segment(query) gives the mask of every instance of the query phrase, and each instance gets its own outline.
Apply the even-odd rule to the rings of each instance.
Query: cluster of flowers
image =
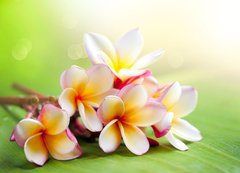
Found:
[[[93,65],[87,70],[74,65],[63,72],[60,79],[60,83],[63,91],[59,97],[58,102],[59,106],[48,104],[44,105],[37,118],[26,118],[20,121],[16,126],[12,136],[18,145],[24,149],[27,160],[38,165],[43,165],[48,159],[49,154],[54,158],[60,160],[66,160],[76,158],[82,155],[82,151],[73,133],[75,129],[69,129],[72,121],[69,121],[77,115],[81,118],[81,123],[83,127],[91,132],[99,132],[99,145],[102,150],[107,153],[115,151],[119,146],[122,140],[128,149],[133,153],[140,156],[149,150],[150,145],[156,143],[154,139],[147,137],[146,128],[149,127],[153,130],[156,138],[165,137],[174,147],[180,150],[186,150],[189,148],[182,142],[175,135],[188,141],[198,141],[202,138],[199,130],[182,118],[193,111],[197,102],[197,92],[192,86],[182,86],[177,82],[160,86],[149,70],[145,70],[144,68],[156,61],[162,54],[164,50],[159,50],[139,58],[137,58],[143,46],[143,39],[138,29],[133,29],[121,37],[114,45],[104,36],[94,33],[87,33],[84,37],[84,42],[87,54]]]

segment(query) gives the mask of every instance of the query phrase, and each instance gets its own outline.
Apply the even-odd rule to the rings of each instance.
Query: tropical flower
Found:
[[[124,81],[131,77],[140,76],[150,72],[147,70],[141,70],[153,63],[165,52],[161,49],[148,54],[142,57],[138,57],[143,47],[143,39],[141,34],[138,29],[133,29],[126,33],[113,45],[109,39],[102,35],[95,33],[89,33],[85,34],[84,38],[84,42],[85,48],[90,59],[93,64],[107,64],[116,76],[118,78],[122,81]]]
[[[80,156],[83,153],[76,139],[73,135],[68,128],[70,118],[65,111],[50,104],[48,104],[43,107],[37,120],[28,118],[20,121],[16,126],[14,132],[15,141],[20,147],[24,147],[24,150],[27,160],[41,166],[48,160],[48,152],[54,158],[58,160],[66,160],[73,159]]]
[[[99,144],[101,148],[104,152],[112,152],[116,150],[120,144],[122,138],[125,144],[129,150],[133,153],[137,155],[141,155],[148,151],[149,147],[149,143],[147,138],[145,134],[141,128],[147,127],[155,124],[160,121],[165,114],[166,110],[164,106],[160,103],[152,101],[148,101],[148,96],[146,91],[142,85],[133,85],[133,84],[124,87],[118,94],[117,96],[107,96],[99,108],[97,112],[99,117],[105,126],[100,134],[99,139]]]
[[[132,82],[134,84],[142,84],[145,88],[148,94],[149,99],[150,98],[155,97],[155,96],[159,89],[159,85],[157,79],[152,76],[147,76],[149,77],[142,77]]]
[[[199,130],[182,118],[188,115],[194,110],[197,103],[197,97],[198,99],[197,91],[193,87],[189,86],[182,86],[177,82],[172,84],[161,87],[154,97],[157,97],[157,100],[167,107],[167,115],[159,122],[153,126],[154,131],[156,137],[160,137],[165,135],[168,141],[176,148],[180,150],[187,150],[188,148],[184,143],[174,136],[175,135],[185,140],[194,142],[202,139],[202,137]]]
[[[100,104],[105,97],[105,96],[116,93],[116,89],[112,89],[113,85],[113,75],[110,69],[105,65],[98,64],[100,65],[95,65],[88,69],[87,71],[77,66],[72,66],[67,70],[62,73],[60,82],[63,90],[59,98],[59,103],[62,109],[66,110],[71,117],[77,110],[78,110],[84,124],[86,128],[92,131],[101,131],[102,127],[102,123],[97,117],[95,108],[99,107]]]

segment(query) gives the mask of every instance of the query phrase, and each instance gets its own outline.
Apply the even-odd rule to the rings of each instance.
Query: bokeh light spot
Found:
[[[68,49],[68,57],[71,59],[75,60],[83,58],[86,58],[83,48],[84,47],[80,44],[73,44],[69,46]]]
[[[12,56],[17,60],[25,60],[23,59],[27,58],[28,55],[32,48],[32,44],[30,40],[28,39],[24,39],[26,38],[22,39],[21,39],[17,41],[17,42],[12,49]]]

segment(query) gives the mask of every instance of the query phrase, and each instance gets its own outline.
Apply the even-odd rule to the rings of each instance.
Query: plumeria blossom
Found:
[[[177,82],[167,85],[159,86],[158,81],[152,75],[151,71],[146,68],[157,60],[165,52],[161,49],[140,57],[139,56],[143,47],[143,39],[141,34],[138,29],[133,29],[126,33],[113,44],[107,37],[96,33],[88,33],[84,35],[84,45],[90,60],[93,65],[87,70],[75,65],[72,66],[61,74],[60,83],[62,90],[61,94],[58,99],[58,103],[49,104],[49,98],[40,100],[38,106],[43,108],[37,118],[33,118],[38,110],[36,105],[30,105],[23,106],[28,112],[26,117],[17,124],[9,140],[14,141],[21,147],[23,147],[27,160],[41,166],[48,160],[49,155],[58,160],[67,160],[76,158],[82,155],[82,151],[75,137],[69,129],[69,125],[74,134],[79,137],[93,139],[99,134],[99,145],[102,150],[107,153],[115,151],[119,146],[122,141],[131,152],[137,155],[141,155],[147,152],[150,146],[154,146],[158,145],[158,141],[147,136],[146,131],[147,127],[152,127],[156,138],[165,136],[170,143],[176,148],[180,150],[186,150],[189,148],[178,137],[188,141],[198,141],[202,139],[200,131],[185,120],[183,118],[192,112],[196,106],[198,97],[197,92],[192,86],[182,86]],[[78,116],[80,116],[82,121],[79,121]]]
[[[108,38],[102,35],[95,33],[89,33],[85,34],[84,38],[84,42],[85,48],[90,59],[93,64],[104,64],[108,65],[113,72],[116,76],[116,77],[122,81],[129,79],[130,77],[134,77],[149,74],[150,71],[143,69],[156,61],[164,52],[162,49],[155,51],[144,56],[140,57],[139,56],[143,47],[143,37],[138,29],[133,29],[126,33],[113,44]]]
[[[149,76],[141,76],[134,78],[136,77],[132,77],[128,79],[128,80],[123,83],[122,82],[120,86],[119,84],[119,88],[123,88],[123,87],[128,85],[131,84],[142,84],[145,88],[148,94],[148,97],[151,98],[156,96],[157,92],[158,92],[160,87],[156,78],[155,78],[151,75]]]
[[[15,141],[20,147],[24,147],[24,150],[27,160],[41,166],[48,160],[49,153],[54,158],[58,160],[66,160],[73,159],[78,157],[83,153],[76,139],[73,135],[68,128],[70,118],[65,111],[50,104],[48,104],[43,107],[37,119],[33,119],[29,118],[21,120],[16,126],[14,132]]]
[[[149,99],[150,98],[155,97],[156,93],[158,92],[160,87],[159,86],[157,79],[152,76],[147,76],[149,77],[140,77],[140,78],[133,81],[132,80],[132,84],[142,84],[145,88],[148,94]]]
[[[131,84],[142,84],[144,80],[145,79],[146,79],[150,78],[152,73],[150,72],[152,71],[146,70],[146,72],[138,76],[132,76],[127,79],[123,81],[119,78],[115,78],[114,83],[114,88],[119,89],[121,89],[125,86]]]
[[[116,89],[112,89],[114,77],[110,69],[105,65],[99,64],[91,67],[87,71],[77,66],[72,66],[67,70],[62,73],[60,82],[63,90],[59,98],[59,103],[62,108],[67,111],[70,116],[71,116],[78,110],[84,124],[86,128],[92,131],[101,131],[102,127],[102,123],[97,117],[95,108],[99,107],[100,104],[105,97],[105,96],[116,93]]]
[[[167,116],[164,116],[162,120],[153,126],[154,131],[156,137],[160,137],[165,135],[168,141],[176,148],[180,150],[187,150],[188,148],[184,143],[174,136],[175,135],[185,140],[194,142],[202,139],[202,137],[199,130],[182,118],[186,116],[191,113],[194,109],[197,103],[197,97],[198,99],[197,91],[193,87],[189,86],[182,86],[177,82],[170,85],[166,85],[159,89],[155,96],[159,102],[166,106],[167,110]]]
[[[107,96],[99,108],[97,112],[99,117],[105,126],[100,134],[99,139],[99,144],[101,148],[105,152],[112,152],[116,150],[120,144],[122,138],[125,144],[129,150],[133,153],[137,155],[141,155],[148,151],[149,147],[149,143],[147,138],[145,134],[141,128],[147,127],[157,123],[162,119],[166,112],[166,108],[160,103],[152,101],[148,101],[148,97],[147,92],[142,85],[135,85],[133,84],[125,86],[116,96]]]

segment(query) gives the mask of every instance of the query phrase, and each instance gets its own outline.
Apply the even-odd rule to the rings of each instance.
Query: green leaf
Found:
[[[198,89],[199,95],[199,102],[195,111],[189,116],[185,118],[200,130],[203,136],[203,140],[196,143],[187,143],[190,149],[185,152],[178,151],[168,144],[164,138],[159,140],[161,146],[152,148],[144,156],[136,156],[129,152],[125,146],[121,145],[117,151],[111,154],[106,154],[102,152],[97,143],[88,143],[83,141],[79,141],[84,153],[80,158],[69,161],[58,161],[51,158],[43,167],[38,167],[26,160],[23,150],[14,143],[9,141],[10,135],[18,120],[25,116],[25,112],[18,108],[14,107],[10,107],[10,112],[6,111],[0,106],[0,172],[24,172],[53,173],[79,172],[80,173],[104,173],[108,172],[121,173],[169,173],[173,172],[194,173],[240,173],[240,132],[239,128],[240,120],[240,97],[239,82],[229,77],[223,77],[222,74],[217,75],[213,75],[214,70],[198,71],[192,69],[183,71],[179,70],[166,69],[168,67],[167,62],[161,61],[164,64],[152,66],[156,69],[154,73],[161,83],[178,80],[183,84],[189,84],[194,86]],[[11,1],[2,0],[0,6],[0,96],[11,96],[20,94],[10,88],[12,82],[20,82],[43,93],[56,96],[60,95],[59,77],[62,71],[74,64],[85,67],[89,67],[90,62],[85,59],[74,60],[68,58],[67,52],[68,46],[76,42],[82,42],[81,37],[84,31],[89,28],[94,30],[94,26],[98,25],[89,24],[88,15],[79,26],[83,30],[78,32],[74,30],[67,30],[67,35],[62,23],[63,12],[59,10],[59,14],[54,13],[55,7],[51,2],[50,6],[48,1]],[[22,39],[26,39],[32,42],[32,49],[23,60],[24,49],[18,44],[29,45],[26,43],[22,43]],[[162,75],[164,70],[168,71],[172,70],[172,74]],[[168,47],[169,51],[176,50],[174,44]],[[75,37],[70,39],[73,35],[68,36],[70,32],[76,33]],[[179,44],[178,39],[174,41],[173,37],[168,38],[173,39],[172,43]],[[202,68],[205,64],[197,64],[197,66]],[[87,11],[83,5],[82,10]],[[184,50],[191,50],[191,47]]]
[[[111,154],[106,154],[99,148],[98,143],[88,143],[83,141],[79,141],[84,153],[81,158],[69,161],[58,161],[51,158],[43,167],[38,167],[28,162],[25,158],[23,150],[14,143],[8,141],[14,127],[17,122],[15,117],[20,118],[24,116],[24,112],[17,108],[10,108],[17,114],[13,116],[1,108],[0,113],[1,122],[0,123],[0,167],[3,172],[23,172],[33,170],[39,172],[63,172],[67,171],[78,172],[117,172],[121,173],[125,171],[133,173],[136,172],[195,172],[214,172],[223,173],[231,172],[236,173],[240,171],[240,151],[239,146],[240,142],[239,131],[239,126],[240,122],[239,117],[240,108],[236,104],[240,97],[240,92],[232,84],[214,83],[209,83],[205,84],[203,79],[196,74],[194,80],[189,79],[184,74],[176,76],[177,75],[161,77],[161,82],[177,78],[185,83],[187,78],[187,82],[197,87],[199,94],[199,102],[196,111],[186,118],[190,122],[198,128],[202,132],[203,140],[196,143],[187,143],[190,149],[185,152],[179,151],[170,146],[165,139],[160,139],[160,146],[151,148],[148,153],[142,156],[136,156],[129,152],[125,146],[121,145],[117,151]],[[47,94],[49,89],[45,89]],[[54,87],[58,86],[55,83]]]

